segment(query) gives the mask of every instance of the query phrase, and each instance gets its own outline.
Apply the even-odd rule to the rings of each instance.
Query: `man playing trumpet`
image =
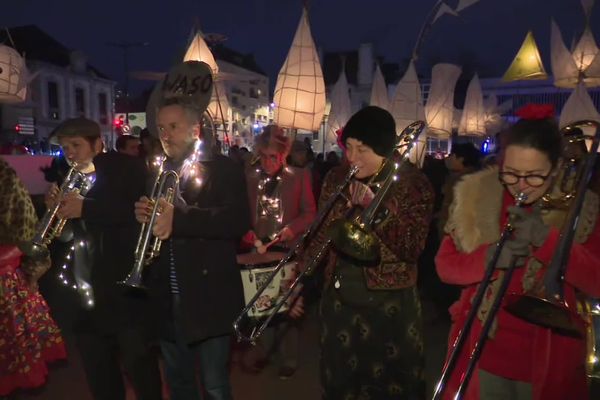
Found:
[[[244,176],[241,168],[232,160],[219,154],[210,154],[211,142],[209,135],[201,129],[203,109],[182,97],[162,100],[157,107],[156,121],[160,140],[166,153],[165,170],[173,170],[179,175],[180,183],[176,185],[174,203],[169,203],[163,198],[158,199],[160,211],[152,228],[154,236],[163,241],[157,262],[149,267],[148,285],[156,302],[156,310],[167,379],[172,400],[200,398],[196,377],[196,361],[199,362],[201,383],[205,393],[202,398],[214,400],[231,399],[228,366],[231,338],[231,322],[243,304],[241,281],[236,262],[236,247],[240,237],[249,229],[249,217]],[[141,223],[149,223],[152,201],[143,196],[135,205],[136,218]]]

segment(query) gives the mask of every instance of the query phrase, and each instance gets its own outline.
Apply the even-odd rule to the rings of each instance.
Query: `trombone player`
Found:
[[[210,99],[210,88],[191,93],[170,92],[168,84],[162,84],[162,90],[148,106],[155,109],[158,134],[166,155],[165,170],[176,171],[180,184],[176,186],[173,204],[158,198],[161,211],[156,217],[152,232],[154,236],[163,241],[157,261],[149,267],[147,283],[152,297],[156,300],[156,312],[166,375],[172,400],[196,399],[227,400],[232,398],[228,366],[232,330],[231,322],[243,305],[243,296],[241,278],[236,262],[236,248],[240,238],[250,228],[245,179],[241,166],[223,155],[210,153],[212,141],[209,130],[202,126],[204,108],[198,105]],[[210,74],[210,67],[200,62],[186,62],[170,71],[164,81],[183,80],[192,75],[191,80]],[[140,223],[148,223],[151,217],[149,209],[152,202],[143,196],[135,205],[135,216]],[[201,397],[196,378],[196,362],[199,362],[201,383],[204,392]]]
[[[363,398],[386,399],[422,399],[425,395],[424,365],[421,308],[416,286],[417,274],[417,260],[424,246],[433,207],[433,191],[426,177],[412,164],[405,162],[399,166],[399,180],[392,183],[376,213],[372,229],[379,242],[375,263],[362,262],[337,250],[328,251],[325,261],[324,277],[325,283],[320,304],[321,332],[321,385],[324,399]],[[319,201],[320,209],[333,194],[351,166],[358,167],[355,179],[342,197],[338,199],[319,233],[304,255],[305,261],[314,258],[315,252],[326,239],[325,234],[335,219],[344,218],[349,208],[368,209],[376,195],[380,184],[394,173],[396,129],[394,120],[390,113],[378,107],[370,106],[355,113],[343,129],[340,142],[344,147],[347,163],[330,171],[325,178]],[[303,311],[301,297],[290,310],[291,316],[299,316]]]
[[[499,282],[516,266],[508,285],[508,295],[535,292],[550,264],[559,239],[559,229],[566,221],[564,209],[545,209],[544,196],[561,187],[559,178],[563,154],[563,140],[555,120],[553,106],[530,104],[516,111],[520,119],[503,134],[500,165],[465,177],[456,187],[454,200],[445,229],[446,233],[436,258],[437,273],[444,282],[463,286],[461,297],[450,309],[453,323],[449,340],[450,345],[461,335],[466,335],[466,349],[458,355],[455,368],[443,393],[444,398],[452,398],[463,382],[458,381],[467,369],[469,351],[477,342],[491,305],[499,290]],[[587,399],[588,395],[585,366],[586,356],[585,340],[562,335],[514,316],[506,308],[500,308],[492,324],[472,379],[466,387],[465,399]],[[598,224],[598,196],[587,191],[572,247],[564,281],[564,297],[572,313],[576,312],[576,291],[595,297],[600,296],[600,228]],[[474,318],[472,329],[459,334],[466,324],[473,296],[482,281],[486,267],[494,255],[501,228],[508,220],[514,230],[499,254],[493,279]],[[524,206],[515,208],[515,200],[521,192],[527,196]],[[510,297],[505,297],[500,304],[504,307],[510,306]],[[450,347],[449,354],[455,354]]]

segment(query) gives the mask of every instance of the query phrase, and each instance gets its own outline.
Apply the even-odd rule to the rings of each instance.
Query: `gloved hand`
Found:
[[[544,243],[550,231],[550,227],[545,224],[541,217],[541,211],[539,207],[534,207],[532,211],[530,212],[520,207],[512,206],[508,208],[510,221],[514,228],[513,235],[515,239],[526,241],[536,247],[541,247]]]
[[[518,267],[523,266],[527,258],[530,254],[530,246],[527,241],[516,239],[506,240],[502,249],[495,268],[502,269],[507,269],[515,256],[516,259],[516,266]],[[488,266],[496,250],[496,245],[490,245],[486,254],[486,267]]]

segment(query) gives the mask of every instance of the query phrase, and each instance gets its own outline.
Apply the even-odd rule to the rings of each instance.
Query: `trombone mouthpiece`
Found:
[[[527,199],[528,197],[525,193],[521,192],[519,193],[518,193],[515,199],[516,200],[516,204],[517,206],[521,206]]]

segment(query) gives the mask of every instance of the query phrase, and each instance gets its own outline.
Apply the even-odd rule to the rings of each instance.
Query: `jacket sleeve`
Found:
[[[97,165],[96,181],[84,199],[82,211],[82,217],[85,221],[106,226],[135,223],[134,204],[145,192],[145,185],[147,177],[147,172],[143,161],[135,159],[127,160],[116,158],[108,158]]]
[[[190,237],[208,239],[240,239],[250,228],[250,218],[245,176],[241,168],[224,162],[215,169],[215,179],[212,190],[218,190],[218,203],[210,207],[203,207],[188,205],[175,207],[173,225],[173,237]]]
[[[435,259],[436,269],[441,280],[445,283],[464,286],[479,283],[483,279],[486,254],[489,245],[485,244],[480,246],[471,253],[463,253],[458,250],[451,236],[446,235],[443,239]]]
[[[573,243],[570,254],[565,276],[566,281],[589,296],[596,297],[600,297],[600,221],[596,221],[594,229],[584,244]],[[534,252],[534,257],[538,258],[545,266],[550,263],[557,246],[559,238],[559,232],[556,228],[552,228],[544,244]]]
[[[378,237],[400,260],[411,263],[416,262],[424,247],[428,232],[433,208],[433,191],[426,177],[418,172],[410,172],[413,178],[402,182],[402,176],[393,197],[386,201],[384,205],[390,213],[386,220],[376,227],[375,232]]]
[[[312,189],[311,179],[309,174],[309,170],[306,168],[299,171],[301,176],[300,183],[301,188],[299,206],[299,215],[288,223],[287,226],[291,229],[295,236],[302,234],[310,225],[313,221],[316,215],[316,206]]]

